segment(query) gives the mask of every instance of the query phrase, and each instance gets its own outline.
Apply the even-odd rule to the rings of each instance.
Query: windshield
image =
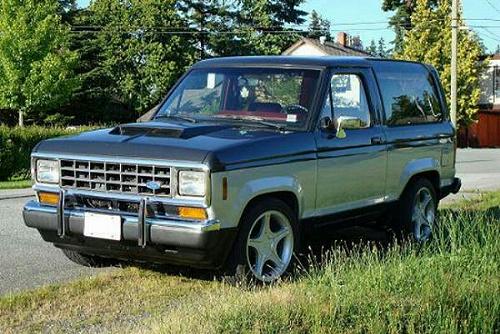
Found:
[[[316,91],[319,75],[318,70],[262,68],[211,68],[207,69],[192,70],[176,88],[161,108],[156,118],[166,117],[181,118],[192,121],[199,121],[221,119],[233,121],[241,121],[264,125],[278,126],[282,128],[302,128],[306,123],[309,117],[313,98]]]

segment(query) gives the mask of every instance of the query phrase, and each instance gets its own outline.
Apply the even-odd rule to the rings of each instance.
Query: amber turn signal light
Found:
[[[38,196],[41,204],[53,205],[57,205],[59,201],[59,195],[58,193],[40,192],[39,192]]]
[[[181,218],[193,219],[202,220],[207,218],[207,215],[205,209],[201,208],[189,207],[179,207],[178,209],[178,213]]]

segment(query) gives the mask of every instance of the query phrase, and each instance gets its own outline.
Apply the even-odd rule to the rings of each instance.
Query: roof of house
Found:
[[[326,41],[322,44],[319,40],[303,37],[300,39],[281,54],[286,55],[290,55],[295,50],[304,44],[308,44],[318,49],[324,53],[328,55],[337,56],[363,56],[361,57],[371,56],[370,53],[344,45],[336,42]]]

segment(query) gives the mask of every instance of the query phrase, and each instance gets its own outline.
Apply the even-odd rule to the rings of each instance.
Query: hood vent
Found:
[[[172,138],[178,138],[187,139],[198,136],[207,134],[225,129],[229,127],[224,125],[193,125],[188,127],[184,127],[172,124],[155,122],[149,123],[137,123],[120,125],[111,130],[109,134],[127,136],[131,137],[140,136]]]

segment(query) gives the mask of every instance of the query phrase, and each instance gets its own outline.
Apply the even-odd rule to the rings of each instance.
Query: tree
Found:
[[[75,0],[58,0],[59,4],[59,14],[61,15],[63,22],[71,23],[71,21],[73,16],[77,11],[77,1]]]
[[[451,0],[442,0],[436,8],[429,7],[429,0],[417,0],[416,6],[411,18],[412,30],[405,35],[403,51],[395,54],[395,58],[418,61],[431,64],[435,67],[440,75],[443,86],[445,90],[448,104],[450,103],[451,57],[451,29],[442,27],[449,27],[451,20]],[[457,121],[459,125],[466,126],[472,122],[477,111],[480,94],[480,77],[485,65],[480,62],[480,57],[484,51],[478,38],[472,32],[465,30],[459,30],[458,53],[458,110]],[[459,24],[463,24],[461,18]]]
[[[186,21],[189,27],[195,35],[198,52],[198,59],[203,59],[212,52],[211,47],[212,44],[220,44],[224,45],[227,41],[228,37],[224,36],[232,26],[236,11],[230,11],[235,8],[234,4],[228,4],[223,0],[182,0],[177,2],[177,7]]]
[[[496,48],[495,54],[500,54],[500,44],[498,44]]]
[[[395,11],[394,15],[389,19],[389,24],[394,30],[396,34],[395,40],[392,42],[394,45],[394,51],[400,53],[403,47],[404,37],[407,31],[411,30],[412,27],[411,16],[414,11],[417,0],[383,0],[382,7],[383,11]],[[439,0],[429,0],[427,3],[429,7],[435,8]]]
[[[387,49],[384,38],[382,37],[381,37],[378,42],[377,51],[378,56],[383,58],[387,58],[390,57],[390,51],[388,50]]]
[[[305,0],[236,0],[232,8],[230,8],[232,14],[230,17],[230,34],[225,34],[221,35],[214,33],[210,41],[210,46],[214,55],[220,56],[241,55],[274,55],[279,54],[297,40],[300,36],[299,32],[295,33],[289,33],[294,30],[286,25],[297,25],[305,22],[304,16],[308,14],[298,8]]]
[[[311,11],[310,17],[310,21],[308,29],[308,37],[318,39],[322,36],[325,36],[329,41],[331,38],[330,30],[331,24],[329,20],[325,19],[314,10]]]
[[[375,40],[372,39],[369,46],[364,50],[373,56],[378,56],[378,52],[376,42],[375,44]]]
[[[24,125],[24,116],[29,114],[35,110],[54,108],[62,105],[70,99],[77,83],[73,70],[77,60],[77,54],[68,49],[70,32],[69,27],[61,23],[61,17],[58,13],[58,2],[54,0],[3,0],[0,7],[0,109],[18,110],[20,127]]]
[[[187,23],[179,14],[175,6],[176,0],[94,0],[89,8],[88,17],[93,26],[97,27],[95,39],[91,45],[98,53],[99,57],[98,61],[99,67],[95,69],[105,86],[102,88],[110,98],[120,102],[126,106],[128,110],[137,115],[142,111],[155,105],[195,59],[195,41],[192,34],[184,34],[189,28]]]

